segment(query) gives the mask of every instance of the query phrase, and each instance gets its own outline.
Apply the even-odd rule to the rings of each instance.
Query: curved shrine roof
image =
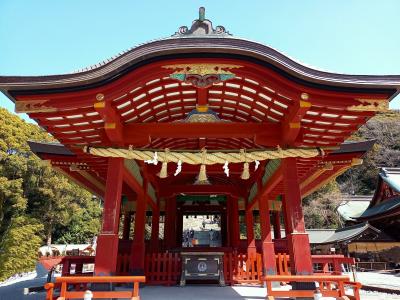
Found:
[[[363,220],[382,219],[391,216],[395,216],[400,214],[400,168],[381,168],[379,172],[378,179],[378,184],[374,195],[369,205],[363,213],[356,219]]]
[[[302,65],[272,48],[258,43],[233,37],[221,26],[214,28],[201,9],[199,19],[195,20],[190,29],[184,27],[171,37],[139,45],[107,62],[77,73],[47,76],[0,76],[0,90],[15,102],[17,112],[25,112],[77,156],[81,163],[95,166],[95,173],[83,170],[85,177],[97,177],[96,186],[103,186],[107,158],[99,158],[83,153],[82,147],[88,145],[95,147],[128,147],[152,149],[182,149],[196,151],[203,148],[216,150],[225,149],[246,149],[304,147],[323,147],[327,153],[338,148],[354,132],[378,111],[387,109],[389,101],[400,91],[400,76],[381,76],[336,74],[313,69]],[[304,195],[319,187],[313,180],[318,177],[321,184],[353,165],[353,153],[350,148],[342,153],[343,161],[326,162],[324,157],[308,159],[298,159],[299,178],[304,181],[302,189]],[[226,182],[226,178],[215,178],[219,182]],[[241,184],[229,179],[232,185]],[[184,183],[183,174],[178,182]],[[364,149],[355,156],[363,155]]]
[[[300,64],[272,48],[255,42],[233,37],[221,25],[214,28],[211,22],[205,18],[204,9],[200,9],[199,19],[195,20],[190,29],[184,26],[172,37],[154,41],[140,45],[106,62],[89,69],[72,74],[45,76],[0,76],[0,90],[16,103],[16,111],[27,113],[64,145],[114,145],[153,148],[174,148],[199,149],[198,136],[207,138],[207,147],[216,149],[229,148],[254,148],[291,145],[307,147],[338,146],[371,117],[377,111],[387,109],[388,101],[397,94],[400,86],[400,76],[343,75],[315,70]],[[261,123],[266,126],[258,129],[265,132],[293,130],[279,141],[277,136],[255,135],[255,128],[250,128],[246,133],[233,135],[203,134],[193,128],[190,135],[177,136],[172,139],[166,134],[146,134],[155,131],[155,127],[150,125],[146,127],[134,125],[147,123],[188,122],[187,118],[192,112],[199,113],[199,107],[210,112],[204,116],[195,116],[208,118],[210,114],[217,115],[220,122]],[[147,133],[135,138],[141,142],[129,142],[127,138],[110,137],[111,128],[106,123],[123,128],[129,124],[125,131]],[[176,131],[175,126],[163,126],[165,132]]]

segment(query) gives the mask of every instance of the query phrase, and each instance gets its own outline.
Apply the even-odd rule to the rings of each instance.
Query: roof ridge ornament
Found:
[[[199,18],[193,21],[190,29],[186,26],[181,26],[178,30],[172,37],[198,36],[202,37],[203,36],[222,36],[231,35],[225,28],[224,26],[219,25],[214,29],[211,21],[205,18],[205,8],[200,6],[199,11]]]

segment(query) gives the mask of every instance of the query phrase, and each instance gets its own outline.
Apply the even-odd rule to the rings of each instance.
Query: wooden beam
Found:
[[[67,178],[75,183],[82,188],[86,190],[88,190],[101,198],[105,197],[104,196],[104,190],[103,190],[89,181],[80,174],[76,172],[70,172],[69,167],[64,169],[62,166],[53,166],[52,168],[63,175],[67,177]]]
[[[142,195],[144,192],[146,203],[149,204],[152,208],[153,209],[157,209],[157,204],[153,202],[153,201],[149,196],[147,192],[147,184],[146,187],[146,191],[142,190],[144,189],[140,184],[128,170],[124,167],[123,172],[123,178],[126,183],[132,188],[137,195]]]
[[[280,124],[270,123],[246,123],[234,122],[230,123],[226,122],[216,122],[214,123],[134,123],[126,124],[123,129],[123,139],[126,144],[137,145],[150,140],[152,138],[224,138],[228,137],[233,138],[250,138],[254,139],[264,146],[274,147],[280,143],[280,136],[281,128]]]
[[[241,193],[238,189],[233,186],[225,185],[170,185],[168,186],[163,186],[160,190],[160,197],[169,197],[173,195],[182,193],[187,194],[227,194],[236,197],[238,196],[243,197],[243,193]]]
[[[123,126],[121,123],[119,114],[115,110],[111,105],[111,102],[104,99],[104,94],[99,94],[95,97],[99,102],[94,103],[93,107],[97,111],[104,121],[104,128],[107,136],[112,143],[119,145],[123,145],[124,139],[123,140],[122,130]]]
[[[269,194],[271,194],[276,187],[282,182],[283,178],[283,176],[282,167],[280,166],[273,174],[266,183],[261,189],[251,202],[248,203],[247,208],[248,209],[253,209],[255,205],[259,199],[264,197]]]
[[[349,154],[341,156],[335,162],[332,156],[332,161],[326,160],[326,162],[322,169],[316,170],[310,171],[310,175],[306,176],[312,178],[312,180],[305,179],[300,185],[301,193],[303,198],[307,196],[332,180],[342,174],[350,168],[358,165],[362,164],[363,160],[358,157],[348,157],[351,155]],[[316,171],[313,175],[312,171]]]
[[[289,108],[289,113],[285,117],[282,128],[282,138],[283,146],[292,146],[296,140],[300,132],[301,126],[301,121],[303,117],[310,108],[311,107],[311,103],[307,101],[309,96],[305,92],[300,96],[305,99],[294,103],[292,107]]]
[[[208,88],[197,88],[197,105],[200,109],[204,107],[204,108],[207,107],[208,103]]]

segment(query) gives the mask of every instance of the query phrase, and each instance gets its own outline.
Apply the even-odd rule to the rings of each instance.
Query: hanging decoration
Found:
[[[201,154],[202,157],[200,158],[202,159],[201,163],[200,170],[197,181],[200,183],[208,181],[206,173],[206,167],[205,163],[206,157],[207,152],[205,148],[203,148]]]
[[[177,168],[174,174],[174,176],[177,176],[180,172],[181,174],[182,166],[182,162],[180,159],[177,164]]]
[[[167,171],[168,157],[169,149],[167,149],[169,148],[165,149],[164,156],[164,160],[163,160],[161,169],[159,174],[157,175],[161,178],[166,178],[168,176]]]
[[[323,148],[292,148],[284,149],[279,148],[275,149],[255,150],[250,152],[246,152],[246,158],[240,152],[232,150],[232,152],[210,151],[210,150],[203,156],[203,152],[183,151],[175,151],[165,150],[164,154],[158,157],[158,161],[163,162],[172,162],[176,163],[180,160],[184,163],[195,165],[202,164],[206,165],[223,164],[227,161],[230,163],[237,163],[252,162],[256,160],[261,161],[266,160],[287,158],[290,157],[309,158],[319,156],[324,156],[324,152]],[[117,148],[86,147],[83,148],[85,152],[96,156],[107,157],[117,157],[140,160],[144,161],[153,159],[155,151],[160,152],[160,150],[141,150]]]
[[[255,170],[254,168],[255,172],[258,168],[260,164],[261,163],[257,160],[255,160]]]
[[[246,180],[250,178],[249,167],[249,162],[248,164],[247,159],[246,150],[242,149],[241,148],[240,153],[244,156],[244,160],[243,171],[241,175],[241,179]]]
[[[228,161],[225,161],[225,163],[223,167],[224,172],[228,178],[229,177],[229,173],[230,169],[229,171],[229,165],[228,167],[229,163]]]
[[[152,164],[157,165],[158,163],[158,156],[157,152],[154,152],[154,155],[152,159],[150,160],[145,160],[144,162],[148,164]],[[131,150],[131,146],[129,149]]]

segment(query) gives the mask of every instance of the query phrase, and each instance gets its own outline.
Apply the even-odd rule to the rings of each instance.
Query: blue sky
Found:
[[[42,0],[0,0],[0,75],[38,75],[66,73],[97,63],[137,44],[161,37],[170,36],[182,25],[190,25],[193,19],[197,18],[199,6],[206,6],[206,17],[213,21],[214,26],[222,25],[234,35],[264,43],[310,66],[338,73],[361,74],[400,74],[400,41],[398,37],[400,1],[345,0],[327,1],[314,0],[292,1],[249,1],[219,0],[199,1],[193,0],[143,1],[121,0],[108,1],[96,0],[70,0],[66,1]],[[13,104],[4,96],[0,94],[0,106],[13,111]],[[400,109],[400,96],[391,102],[391,108]]]

